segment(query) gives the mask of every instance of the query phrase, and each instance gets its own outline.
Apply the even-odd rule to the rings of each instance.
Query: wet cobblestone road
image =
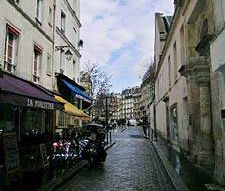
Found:
[[[90,169],[84,168],[62,187],[58,191],[175,191],[175,190],[168,176],[151,143],[147,140],[142,137],[138,128],[129,128],[128,130],[121,132],[119,129],[118,132],[113,133],[113,137],[116,143],[112,148],[108,150],[108,154],[107,159],[104,166],[100,167],[96,169]]]

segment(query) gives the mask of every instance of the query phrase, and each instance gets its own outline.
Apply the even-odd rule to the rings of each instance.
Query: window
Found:
[[[73,9],[76,13],[76,0],[73,0]]]
[[[171,64],[170,55],[168,58],[168,72],[169,82],[169,86],[171,86]]]
[[[7,24],[6,27],[6,33],[5,44],[4,61],[4,70],[7,70],[9,72],[15,72],[17,63],[18,47],[18,38],[20,34],[16,29]]]
[[[53,16],[52,9],[53,8],[49,7],[49,18],[48,22],[51,27],[52,25],[52,20]]]
[[[184,31],[184,27],[183,24],[180,30],[180,35],[181,49],[180,51],[181,55],[181,65],[184,65],[185,63],[185,42]]]
[[[42,20],[42,16],[43,10],[42,11],[43,7],[43,0],[36,0],[36,18],[38,21],[39,22],[43,21]]]
[[[66,16],[62,10],[61,13],[61,32],[64,33],[65,33],[66,21]]]
[[[73,26],[74,34],[74,39],[76,46],[78,46],[77,39],[77,31]]]
[[[37,83],[39,82],[40,78],[40,72],[41,60],[42,50],[38,47],[35,45],[34,47],[34,51],[33,66],[33,81]]]
[[[51,55],[48,54],[47,57],[47,75],[51,75],[52,73],[52,61],[51,63],[52,59],[51,61]]]
[[[177,78],[177,52],[176,41],[173,46],[174,62],[174,80],[178,79]]]

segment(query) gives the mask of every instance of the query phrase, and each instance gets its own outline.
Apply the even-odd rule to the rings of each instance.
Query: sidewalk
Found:
[[[160,148],[158,144],[157,143],[157,142],[152,141],[154,147],[167,173],[171,179],[172,182],[177,191],[190,191],[181,178],[177,173],[176,171],[169,161],[166,157],[162,150]]]
[[[56,178],[50,182],[42,186],[37,190],[39,191],[53,191],[60,187],[67,181],[77,172],[82,168],[88,164],[88,161],[84,160],[79,161],[74,167],[73,167],[69,170],[63,175],[59,177]]]
[[[209,176],[196,167],[189,161],[183,156],[181,152],[178,152],[171,148],[163,138],[157,137],[157,143],[156,141],[152,141],[153,144],[157,152],[165,167],[173,182],[177,189],[177,190],[182,191],[186,189],[192,191],[208,191],[207,187],[206,189],[206,184],[212,185],[213,181]],[[183,188],[184,185],[187,188]]]

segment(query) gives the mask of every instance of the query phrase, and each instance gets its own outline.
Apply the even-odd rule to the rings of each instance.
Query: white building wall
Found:
[[[35,2],[33,1],[20,1],[19,7],[27,16],[25,17],[13,6],[6,0],[2,0],[0,8],[0,25],[2,26],[0,29],[0,37],[1,41],[0,45],[1,63],[2,67],[4,63],[4,49],[5,45],[6,25],[7,23],[15,27],[20,31],[19,40],[18,55],[16,71],[16,75],[22,78],[32,81],[33,54],[34,44],[38,44],[42,49],[42,53],[40,79],[40,84],[48,89],[52,90],[52,76],[47,76],[47,54],[52,56],[53,52],[53,41],[52,37],[53,35],[53,31],[52,27],[48,25],[48,6],[53,7],[53,3],[49,4],[49,1],[44,1],[43,8],[44,12],[43,13],[42,26],[36,26],[35,13]]]
[[[181,46],[180,37],[180,29],[183,24],[183,18],[180,18],[175,30],[173,34],[172,40],[170,42],[163,58],[162,63],[160,70],[157,75],[155,91],[156,99],[156,122],[157,130],[166,138],[167,134],[166,113],[166,105],[163,100],[167,95],[169,98],[169,111],[175,104],[177,108],[177,122],[178,130],[179,142],[184,142],[183,140],[188,139],[187,134],[183,129],[184,121],[187,122],[187,120],[183,118],[185,116],[182,105],[183,104],[183,100],[187,95],[187,87],[185,78],[181,76],[178,71],[182,64],[185,64],[181,60],[182,57],[179,50]],[[175,70],[174,61],[175,61],[174,54],[174,43],[176,43],[177,55],[176,54],[177,64],[177,70]],[[169,75],[169,68],[168,59],[170,56],[170,64],[171,62],[170,71]],[[171,125],[170,127],[170,133],[172,132]],[[170,78],[171,82],[169,85],[169,79]],[[170,110],[169,113],[170,116]]]
[[[74,1],[71,0],[67,2],[70,4],[68,4],[64,1],[56,1],[56,25],[55,42],[55,46],[70,46],[70,48],[69,48],[73,55],[72,59],[68,61],[68,60],[65,59],[64,68],[63,66],[64,73],[63,74],[74,80],[78,83],[79,83],[80,79],[80,60],[79,49],[78,45],[80,37],[80,22],[76,16],[79,12],[79,2],[78,0]],[[55,72],[59,73],[60,71],[60,50],[59,50],[55,52]],[[66,17],[65,20],[65,34],[61,33],[61,12],[62,10]],[[73,65],[73,61],[75,61],[75,66]],[[65,52],[68,48],[64,48]]]

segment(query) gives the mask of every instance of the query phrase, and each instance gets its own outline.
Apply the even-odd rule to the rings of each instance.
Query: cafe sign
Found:
[[[27,106],[30,107],[42,109],[46,109],[53,110],[54,108],[54,103],[44,101],[38,100],[36,100],[28,98],[27,101]]]

